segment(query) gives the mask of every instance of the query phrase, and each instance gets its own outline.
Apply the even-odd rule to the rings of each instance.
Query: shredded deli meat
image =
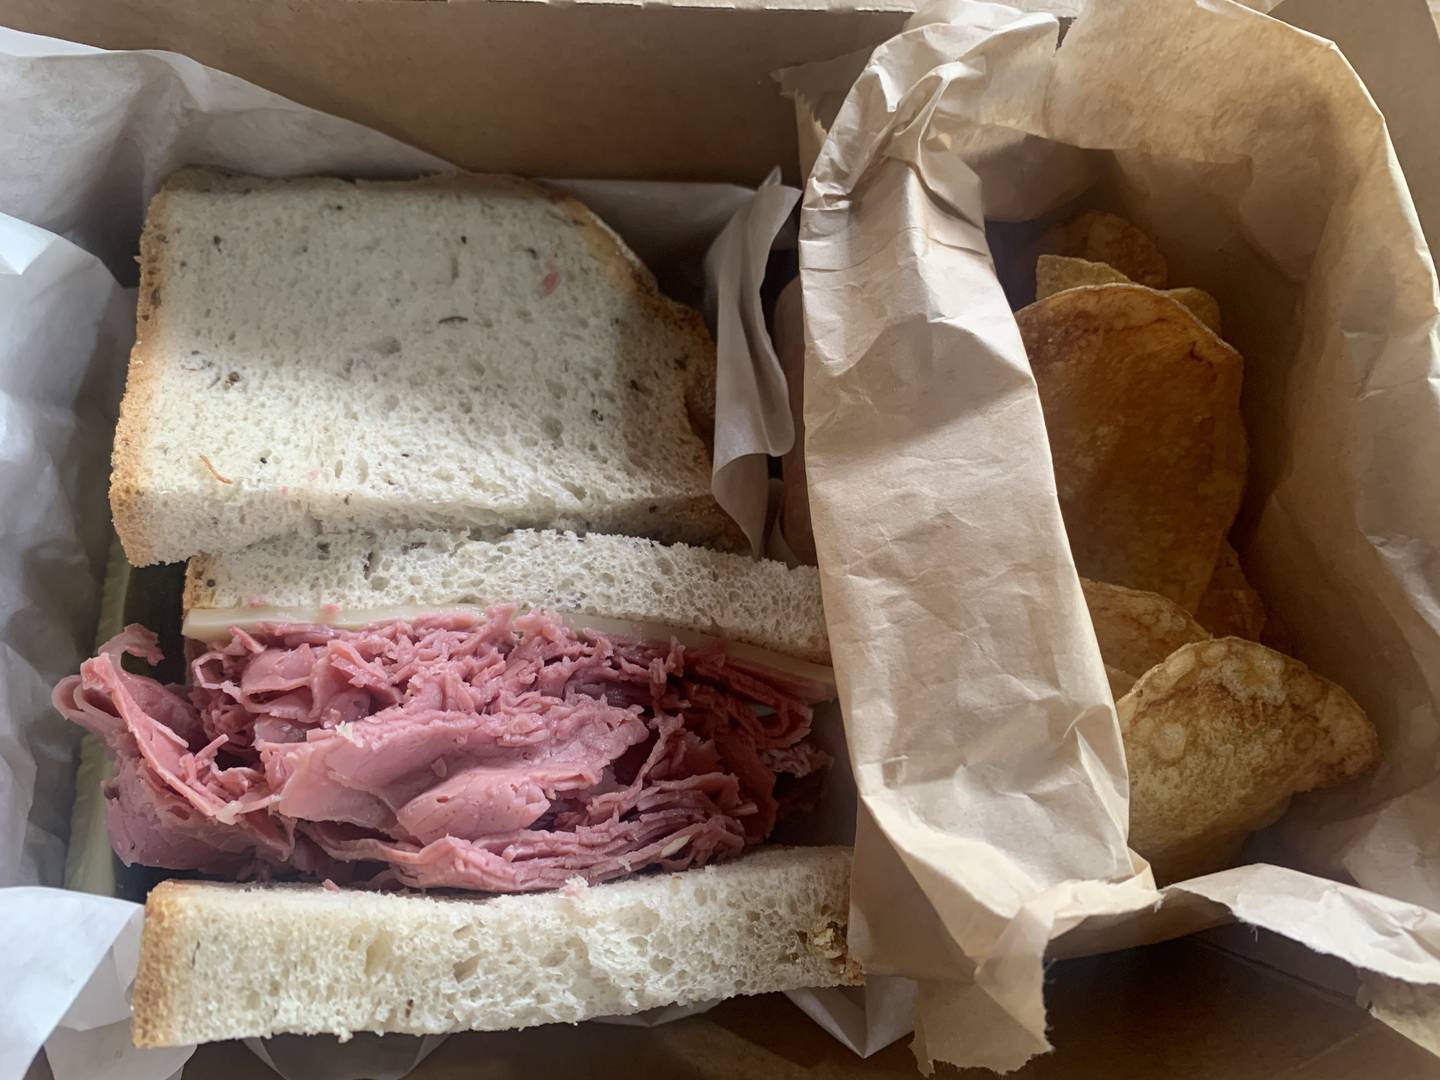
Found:
[[[806,802],[829,759],[807,741],[820,688],[732,660],[719,647],[701,650],[576,633],[546,614],[497,607],[484,616],[436,616],[345,631],[314,625],[267,624],[250,633],[234,628],[228,641],[193,660],[190,687],[168,687],[121,669],[123,653],[159,661],[154,635],[129,626],[53,692],[59,712],[105,739],[118,768],[106,791],[109,829],[124,862],[245,877],[281,875],[505,892],[554,888],[576,875],[594,883],[650,867],[676,870],[729,858],[770,834],[778,816]]]

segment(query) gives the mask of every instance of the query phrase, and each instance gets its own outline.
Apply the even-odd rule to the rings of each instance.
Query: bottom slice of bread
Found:
[[[660,1006],[797,988],[857,984],[861,974],[845,950],[850,857],[847,847],[762,848],[733,863],[556,892],[476,898],[326,889],[314,886],[164,882],[147,901],[139,969],[133,993],[134,1041],[138,1046],[164,1046],[285,1033],[399,1032],[416,1034],[505,1029],[633,1013]]]

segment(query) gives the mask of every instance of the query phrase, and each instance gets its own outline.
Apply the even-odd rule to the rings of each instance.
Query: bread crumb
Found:
[[[838,924],[831,922],[811,934],[809,943],[816,952],[827,959],[835,960],[844,956],[848,950],[844,930]]]

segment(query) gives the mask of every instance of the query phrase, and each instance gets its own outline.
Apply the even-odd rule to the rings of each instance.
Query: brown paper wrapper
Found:
[[[1440,823],[1440,505],[1431,465],[1440,455],[1435,272],[1380,114],[1342,56],[1328,43],[1224,0],[1093,0],[1063,38],[1055,17],[958,2],[927,8],[873,55],[828,126],[803,203],[801,258],[808,341],[805,419],[811,505],[830,630],[861,807],[854,876],[851,946],[869,970],[919,977],[917,1056],[1008,1070],[1048,1047],[1040,973],[1052,940],[1068,953],[1110,949],[1182,933],[1232,915],[1408,984],[1440,984],[1440,861],[1431,837]],[[1298,656],[1354,693],[1381,730],[1386,764],[1365,782],[1305,799],[1251,847],[1258,864],[1155,891],[1148,868],[1126,850],[1126,772],[1108,691],[1060,521],[1042,416],[1010,308],[1017,290],[1009,257],[1031,238],[1022,222],[1051,221],[1084,205],[1116,210],[1158,235],[1175,283],[1203,287],[1220,300],[1228,337],[1246,359],[1245,411],[1254,459],[1236,543],[1261,592],[1292,629]],[[800,104],[834,102],[823,70],[782,79]]]

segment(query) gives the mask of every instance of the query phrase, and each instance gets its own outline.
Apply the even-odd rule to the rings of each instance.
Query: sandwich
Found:
[[[817,737],[817,708],[835,698],[817,571],[729,554],[735,531],[710,495],[704,387],[714,388],[714,348],[697,315],[663,297],[633,255],[581,205],[540,186],[509,178],[464,176],[400,184],[260,180],[186,169],[156,195],[142,236],[139,323],[112,461],[111,510],[129,563],[185,562],[182,681],[166,683],[142,667],[163,660],[155,627],[123,627],[53,693],[57,710],[104,742],[114,771],[103,787],[108,834],[121,861],[174,874],[150,891],[133,1005],[136,1044],[154,1046],[293,1032],[446,1032],[574,1021],[741,994],[856,983],[861,974],[846,952],[849,849],[767,843],[814,806],[835,762]]]
[[[291,1031],[448,1031],[572,1020],[746,993],[853,982],[859,975],[843,949],[849,862],[845,849],[788,847],[748,854],[786,820],[813,805],[832,759],[813,739],[814,706],[834,697],[819,600],[816,571],[631,537],[524,531],[493,541],[430,531],[288,539],[190,562],[184,598],[190,685],[170,687],[122,668],[123,653],[157,661],[153,635],[132,625],[54,690],[58,711],[104,739],[117,769],[105,792],[111,840],[123,862],[199,873],[224,883],[166,882],[151,893],[135,1000],[136,1042],[162,1045]],[[459,892],[494,894],[487,900],[448,899]]]

